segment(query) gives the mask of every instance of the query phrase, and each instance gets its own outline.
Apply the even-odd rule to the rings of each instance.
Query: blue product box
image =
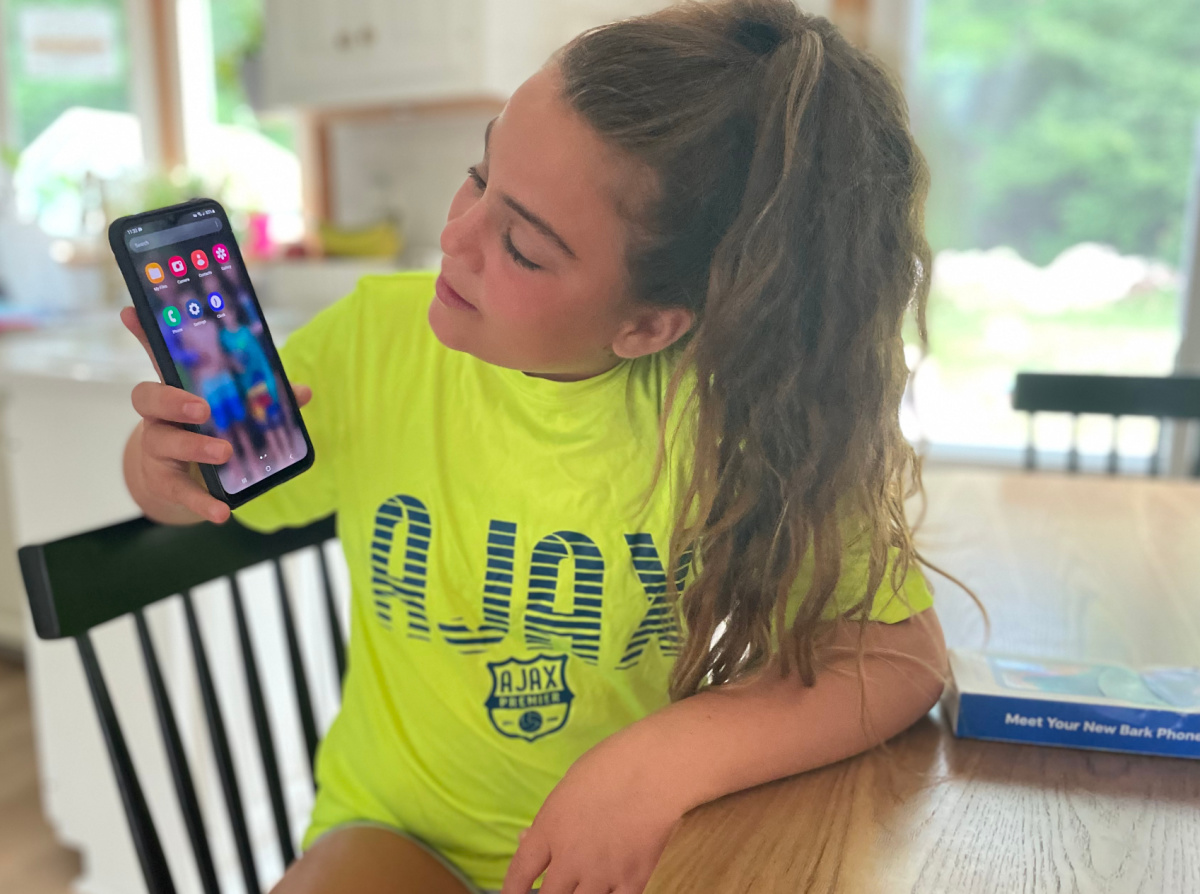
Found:
[[[1200,667],[1128,667],[1120,665],[1062,661],[957,649],[949,650],[953,680],[942,700],[954,735],[958,737],[1200,759]]]

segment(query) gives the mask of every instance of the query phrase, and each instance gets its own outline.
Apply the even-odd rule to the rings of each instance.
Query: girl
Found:
[[[725,794],[852,756],[892,736],[922,716],[941,693],[944,647],[904,515],[901,492],[917,473],[897,420],[906,374],[900,331],[910,307],[922,329],[931,257],[921,229],[928,172],[908,130],[902,94],[876,62],[787,0],[731,0],[678,7],[583,33],[519,88],[484,135],[483,153],[453,199],[441,238],[441,273],[372,277],[291,336],[280,353],[301,402],[317,450],[314,468],[234,513],[255,529],[305,524],[333,511],[354,584],[349,667],[342,708],[319,752],[317,797],[303,855],[277,892],[528,892],[541,877],[541,894],[641,893],[676,823],[687,810]],[[225,520],[229,510],[198,487],[191,463],[225,461],[230,445],[178,427],[208,413],[191,395],[146,382],[133,390],[142,421],[127,445],[126,481],[147,515],[167,523]]]

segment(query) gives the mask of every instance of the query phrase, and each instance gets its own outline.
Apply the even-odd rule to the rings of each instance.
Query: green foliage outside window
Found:
[[[1011,246],[1034,263],[1046,264],[1064,249],[1086,240],[1110,244],[1123,253],[1145,255],[1178,265],[1193,143],[1200,114],[1200,0],[926,0],[925,32],[912,99],[917,136],[935,171],[929,206],[929,235],[935,250]]]
[[[247,70],[256,64],[260,56],[263,37],[263,0],[210,0],[212,15],[213,44],[217,93],[217,119],[219,123],[241,124],[258,130],[285,148],[295,151],[293,129],[288,123],[257,115],[251,106],[246,89]]]

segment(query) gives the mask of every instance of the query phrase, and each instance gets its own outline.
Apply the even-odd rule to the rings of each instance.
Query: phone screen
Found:
[[[236,242],[220,210],[201,206],[160,220],[145,218],[125,230],[124,239],[141,285],[184,388],[207,401],[211,411],[208,421],[200,426],[202,433],[228,440],[234,448],[230,461],[215,467],[225,491],[234,494],[305,458],[308,447],[273,359],[275,355]]]

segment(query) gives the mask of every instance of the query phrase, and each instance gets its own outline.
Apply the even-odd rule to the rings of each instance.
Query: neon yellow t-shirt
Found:
[[[681,461],[674,461],[645,508],[639,504],[651,477],[670,364],[661,354],[625,362],[594,379],[562,384],[489,364],[441,345],[426,322],[435,274],[409,273],[365,278],[351,295],[326,309],[289,337],[279,351],[290,380],[313,386],[313,399],[302,411],[317,453],[313,468],[234,512],[240,522],[261,531],[305,524],[334,512],[352,583],[351,633],[343,706],[318,752],[318,795],[304,845],[338,824],[364,819],[402,828],[437,848],[483,888],[500,888],[518,837],[573,762],[592,745],[668,703],[667,682],[679,641],[664,600],[666,554]],[[897,621],[931,604],[924,580],[913,571],[903,589],[912,609],[892,600],[874,612],[883,621]]]

